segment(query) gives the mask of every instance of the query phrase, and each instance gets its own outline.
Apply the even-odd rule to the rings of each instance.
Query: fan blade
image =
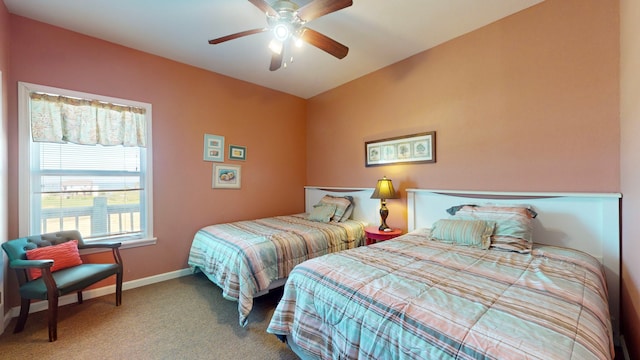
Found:
[[[334,56],[339,59],[344,58],[348,53],[349,49],[345,46],[330,38],[314,30],[304,27],[302,31],[300,38],[306,42]]]
[[[265,13],[270,16],[274,16],[278,15],[277,13],[266,1],[262,0],[249,0],[253,5],[257,7]]]
[[[209,39],[209,44],[218,44],[227,41],[242,37],[267,31],[270,29],[266,28],[257,28],[259,29],[254,29],[240,32],[233,34],[210,40]]]
[[[322,16],[342,9],[350,6],[353,4],[352,0],[315,0],[306,5],[303,6],[297,10],[298,16],[303,20],[307,22]]]
[[[271,61],[270,68],[268,68],[272,71],[278,70],[282,65],[283,56],[281,51],[281,53],[273,53]]]

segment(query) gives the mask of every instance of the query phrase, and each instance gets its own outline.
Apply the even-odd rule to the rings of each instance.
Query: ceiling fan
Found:
[[[320,33],[305,26],[306,23],[312,20],[352,5],[352,0],[313,0],[308,4],[301,6],[290,0],[278,0],[271,5],[265,0],[248,0],[255,6],[265,13],[268,26],[264,28],[256,28],[209,40],[209,44],[219,44],[231,40],[250,35],[269,31],[273,32],[273,39],[269,45],[273,53],[269,70],[274,71],[280,68],[283,63],[284,48],[292,43],[299,45],[304,41],[340,59],[344,58],[348,52],[348,47]]]

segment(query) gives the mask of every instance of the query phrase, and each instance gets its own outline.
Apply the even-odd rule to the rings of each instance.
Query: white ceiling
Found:
[[[11,13],[26,17],[239,79],[305,98],[311,97],[505,17],[543,1],[535,0],[354,0],[352,6],[311,21],[305,25],[349,47],[349,55],[340,60],[310,45],[295,50],[294,61],[286,67],[273,72],[269,70],[271,55],[267,47],[270,40],[270,32],[247,36],[216,45],[209,45],[207,40],[246,30],[267,26],[265,14],[247,0],[3,0]],[[299,5],[305,5],[310,0],[298,0]]]

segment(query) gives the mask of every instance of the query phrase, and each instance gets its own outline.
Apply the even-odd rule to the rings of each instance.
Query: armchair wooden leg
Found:
[[[31,301],[30,299],[21,298],[21,307],[19,317],[16,324],[14,331],[14,333],[18,333],[22,331],[24,329],[29,312]]]
[[[49,305],[48,313],[49,341],[52,342],[57,340],[57,325],[58,303],[58,296],[50,296],[48,300],[48,307]]]
[[[120,306],[122,301],[122,290],[123,274],[122,272],[118,272],[116,276],[116,306]]]

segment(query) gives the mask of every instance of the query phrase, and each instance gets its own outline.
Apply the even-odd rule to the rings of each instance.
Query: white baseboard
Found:
[[[181,277],[193,274],[190,268],[175,271],[143,278],[125,282],[123,284],[123,291]],[[115,284],[109,286],[83,291],[83,299],[85,300],[115,293]],[[20,306],[16,306],[6,313],[4,319],[1,334],[9,324],[13,317],[19,316]],[[61,306],[77,302],[77,297],[76,292],[72,294],[68,294],[59,298],[59,306]],[[38,301],[32,303],[30,307],[30,313],[47,310],[48,306],[47,301]]]

